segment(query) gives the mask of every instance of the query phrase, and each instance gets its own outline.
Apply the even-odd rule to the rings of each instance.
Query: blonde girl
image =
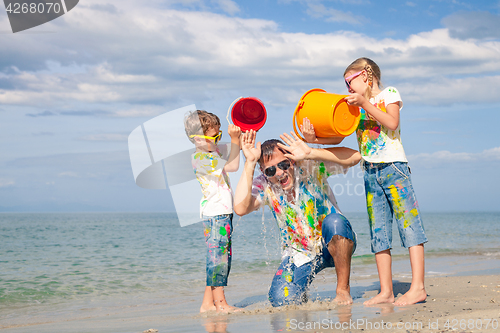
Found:
[[[362,160],[361,164],[364,171],[365,190],[371,238],[371,248],[375,256],[381,289],[379,294],[363,304],[368,305],[383,303],[393,303],[397,305],[413,304],[424,301],[427,296],[424,284],[424,244],[427,240],[420,216],[418,205],[410,177],[410,172],[400,136],[400,111],[403,105],[399,92],[395,87],[388,87],[381,91],[381,72],[379,66],[369,58],[359,58],[349,65],[343,75],[350,95],[345,98],[347,103],[361,108],[362,116],[357,132],[357,137]],[[396,300],[393,293],[391,248],[392,244],[392,226],[393,216],[397,223],[402,246],[409,249],[412,277],[410,290]]]

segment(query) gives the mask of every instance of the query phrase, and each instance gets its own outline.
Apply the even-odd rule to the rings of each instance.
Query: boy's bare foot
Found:
[[[352,304],[353,302],[352,298],[349,292],[350,291],[341,290],[337,290],[337,292],[336,296],[333,300],[332,302],[337,304],[340,305],[345,305]]]
[[[424,288],[415,290],[412,290],[410,287],[410,290],[406,293],[397,299],[394,303],[394,305],[399,306],[414,304],[425,301],[427,297],[427,296],[426,292]]]
[[[377,295],[369,300],[365,301],[363,304],[367,306],[384,303],[393,303],[395,299],[393,293],[382,293],[382,292]]]
[[[215,305],[212,304],[210,307],[210,305],[208,306],[202,305],[200,308],[200,313],[204,313],[210,311],[216,311],[216,309]]]

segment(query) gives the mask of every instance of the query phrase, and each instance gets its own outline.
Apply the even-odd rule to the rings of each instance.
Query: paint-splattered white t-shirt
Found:
[[[224,214],[229,214],[233,213],[233,200],[229,177],[223,169],[227,161],[230,149],[230,144],[217,146],[216,152],[197,152],[192,155],[192,165],[197,179],[201,186],[203,196],[200,203],[200,217],[204,216],[214,216]]]
[[[357,137],[359,146],[359,150],[364,160],[368,162],[375,163],[408,162],[402,145],[400,134],[400,124],[394,131],[387,128],[372,118],[361,108],[361,119],[357,131]],[[382,111],[387,113],[386,106],[393,103],[399,103],[400,111],[403,104],[399,92],[393,87],[388,87],[374,97],[370,99],[370,103]]]
[[[328,177],[335,174],[344,173],[348,170],[336,163],[310,160],[306,160],[295,163],[295,190],[293,203],[288,200],[286,195],[280,187],[270,183],[263,174],[253,179],[252,195],[258,199],[261,206],[266,205],[270,208],[280,229],[282,249],[282,257],[290,256],[293,263],[298,267],[310,261],[319,253],[322,247],[322,235],[321,228],[323,220],[328,214],[335,213],[341,214],[334,195],[327,181]]]

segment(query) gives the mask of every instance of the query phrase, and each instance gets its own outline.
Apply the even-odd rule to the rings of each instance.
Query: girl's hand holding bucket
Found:
[[[303,120],[303,124],[299,126],[300,130],[304,136],[305,142],[315,144],[322,144],[335,145],[339,144],[343,141],[344,137],[334,136],[326,138],[318,138],[315,131],[314,126],[306,116]]]
[[[306,116],[303,120],[303,124],[299,126],[300,130],[304,136],[306,142],[311,143],[316,143],[317,139],[313,124],[311,123],[307,117]]]
[[[366,100],[367,101],[363,96],[357,93],[352,93],[344,98],[349,105],[351,105],[359,107],[363,107],[362,103],[363,104]]]

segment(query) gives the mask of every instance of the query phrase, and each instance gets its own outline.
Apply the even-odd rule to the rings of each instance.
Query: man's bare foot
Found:
[[[352,298],[349,292],[350,291],[341,290],[337,290],[337,292],[336,296],[333,300],[332,302],[337,304],[340,305],[345,305],[352,304],[353,302]]]
[[[395,299],[394,296],[394,294],[392,292],[388,293],[382,293],[382,292],[377,295],[369,300],[365,301],[363,304],[367,306],[384,303],[393,303]]]
[[[424,288],[415,290],[412,290],[410,287],[410,290],[406,293],[397,299],[394,303],[394,305],[399,306],[414,304],[425,301],[427,297],[427,296],[426,292]]]
[[[202,305],[200,308],[200,313],[204,313],[210,311],[216,311],[216,309],[215,305],[212,304],[211,307],[209,304],[208,306]]]

